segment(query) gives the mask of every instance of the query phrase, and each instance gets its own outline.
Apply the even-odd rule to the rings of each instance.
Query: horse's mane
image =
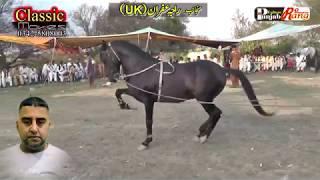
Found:
[[[154,59],[152,56],[145,52],[137,46],[126,41],[113,41],[111,44],[121,48],[140,57]]]

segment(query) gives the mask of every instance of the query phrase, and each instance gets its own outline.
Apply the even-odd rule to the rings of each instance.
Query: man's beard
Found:
[[[27,152],[34,153],[39,152],[44,150],[46,146],[46,142],[42,137],[36,136],[38,137],[28,137],[23,140],[21,145],[21,149],[25,152]],[[40,142],[33,142],[31,141],[36,141],[35,140]]]

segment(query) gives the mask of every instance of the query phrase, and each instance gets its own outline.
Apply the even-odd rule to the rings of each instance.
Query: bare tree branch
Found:
[[[85,4],[83,4],[72,14],[73,22],[75,22],[75,24],[82,28],[86,34],[87,35],[95,35],[96,31],[95,23],[94,22],[97,18],[97,17],[101,16],[102,13],[103,15],[103,8],[101,7],[93,6],[89,6]]]

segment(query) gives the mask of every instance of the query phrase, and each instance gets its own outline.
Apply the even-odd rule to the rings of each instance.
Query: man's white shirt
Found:
[[[47,148],[44,151],[36,153],[25,153],[20,149],[20,145],[16,145],[4,150],[0,152],[0,166],[2,173],[8,176],[18,177],[41,176],[53,176],[57,177],[62,176],[66,176],[69,169],[71,165],[71,159],[65,152],[58,148],[54,146],[49,144]]]
[[[298,65],[302,63],[304,59],[304,55],[303,57],[301,54],[299,58],[297,55],[296,60],[297,65]]]

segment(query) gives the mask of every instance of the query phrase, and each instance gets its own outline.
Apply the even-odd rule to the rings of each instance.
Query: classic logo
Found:
[[[257,7],[254,14],[257,21],[305,21],[310,19],[310,8],[308,7]]]
[[[60,10],[54,6],[48,10],[35,10],[29,6],[17,7],[13,12],[13,24],[17,29],[17,36],[38,36],[53,37],[66,36],[67,19],[67,15],[64,10]]]

